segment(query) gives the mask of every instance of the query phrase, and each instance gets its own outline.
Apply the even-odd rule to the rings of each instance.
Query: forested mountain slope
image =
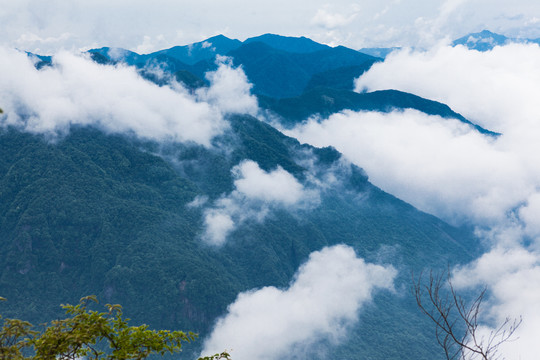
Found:
[[[453,228],[434,217],[423,213],[371,185],[362,170],[344,162],[335,150],[311,148],[283,135],[269,126],[249,116],[232,116],[231,131],[217,140],[213,148],[174,144],[167,146],[133,140],[128,137],[106,134],[94,128],[72,128],[70,134],[54,142],[12,129],[3,131],[0,137],[0,252],[0,293],[10,301],[4,305],[3,314],[40,322],[49,320],[61,313],[58,304],[77,301],[82,295],[97,294],[103,302],[122,303],[130,317],[155,327],[192,329],[204,335],[240,291],[272,285],[280,287],[287,285],[295,271],[310,253],[325,246],[342,243],[353,246],[359,255],[371,261],[385,260],[402,267],[398,288],[399,296],[381,295],[366,313],[351,342],[345,342],[340,353],[376,354],[382,335],[390,332],[397,347],[384,350],[385,358],[404,358],[401,349],[412,341],[407,331],[399,331],[405,317],[418,320],[404,328],[423,334],[415,337],[418,347],[425,347],[431,331],[419,317],[407,293],[410,271],[469,260],[474,252],[474,240],[466,231]],[[321,202],[295,211],[275,207],[264,221],[248,221],[240,225],[221,248],[202,241],[203,209],[188,204],[204,196],[208,204],[233,190],[232,168],[244,160],[251,160],[267,171],[281,167],[307,186],[310,178],[324,178],[330,174],[340,180],[331,187],[318,189]]]

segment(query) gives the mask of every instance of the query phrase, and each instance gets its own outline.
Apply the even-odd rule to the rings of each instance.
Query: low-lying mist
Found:
[[[455,224],[473,225],[488,247],[488,252],[474,263],[456,270],[456,283],[463,287],[487,284],[491,292],[484,318],[490,325],[493,320],[503,321],[507,317],[523,317],[523,323],[516,334],[519,339],[504,345],[504,356],[508,359],[533,359],[537,357],[535,340],[540,334],[540,241],[540,164],[537,157],[540,152],[540,68],[540,48],[536,45],[511,44],[486,52],[471,51],[463,47],[438,47],[425,52],[405,50],[393,53],[383,62],[375,65],[355,82],[357,91],[388,89],[396,89],[448,104],[455,111],[485,128],[503,134],[497,137],[484,135],[456,120],[440,118],[409,110],[392,112],[388,114],[345,111],[325,119],[311,119],[287,133],[316,146],[334,146],[350,160],[365,169],[374,184],[420,208]]]

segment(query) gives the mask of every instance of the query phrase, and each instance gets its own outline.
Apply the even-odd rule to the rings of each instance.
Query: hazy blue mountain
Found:
[[[248,44],[254,42],[261,42],[275,49],[295,53],[306,53],[313,52],[330,48],[329,46],[318,43],[306,37],[290,37],[271,34],[265,34],[260,36],[249,38],[244,41],[244,44]]]
[[[114,63],[119,62],[123,62],[129,65],[134,65],[140,62],[144,61],[144,56],[128,50],[121,48],[103,47],[101,48],[88,50],[88,53],[93,54],[97,54],[101,55],[100,59],[107,59]]]
[[[45,56],[32,53],[27,51],[26,53],[28,57],[32,59],[34,61],[36,69],[40,69],[46,66],[52,66],[52,56]]]
[[[533,43],[540,44],[540,39],[511,38],[506,36],[494,33],[487,30],[484,30],[478,33],[472,33],[460,38],[456,40],[452,43],[454,46],[459,45],[463,45],[467,47],[472,50],[484,51],[488,51],[492,49],[496,46],[501,46],[510,43]]]
[[[228,38],[222,35],[218,35],[200,42],[182,46],[177,46],[167,49],[151,53],[147,55],[150,59],[163,54],[176,59],[188,65],[193,65],[202,60],[213,60],[218,55],[224,55],[231,51],[240,47],[242,43],[238,40]]]
[[[368,67],[379,59],[342,47],[329,48],[309,53],[291,53],[273,48],[261,42],[252,42],[243,45],[239,48],[228,53],[233,59],[235,65],[241,65],[249,79],[254,85],[253,91],[257,94],[280,98],[297,96],[302,93],[314,74],[338,68],[350,66],[361,66]]]
[[[113,65],[117,63],[116,61],[112,60],[108,57],[99,52],[90,52],[90,58],[95,62],[99,64],[106,65]]]
[[[316,73],[312,76],[305,88],[304,91],[308,91],[312,89],[320,87],[345,90],[352,90],[354,87],[354,80],[359,77],[373,65],[370,61],[361,65],[351,66],[347,66]]]
[[[142,55],[125,49],[104,47],[102,48],[89,50],[89,54],[99,54],[110,61],[117,62],[121,62],[141,68],[147,66],[156,66],[164,62],[165,69],[174,68],[187,68],[199,62],[207,60],[213,62],[217,55],[225,55],[230,51],[239,47],[242,43],[238,40],[230,39],[222,35],[218,35],[199,42],[183,46],[177,46],[147,54]],[[170,65],[172,64],[184,64],[182,65]]]
[[[408,289],[411,271],[471,260],[476,253],[476,243],[470,231],[455,228],[434,217],[421,212],[370,184],[364,172],[355,166],[336,166],[342,156],[332,148],[316,149],[285,136],[265,123],[248,116],[230,117],[231,132],[216,140],[214,148],[183,144],[167,145],[136,141],[128,137],[107,135],[93,128],[72,128],[68,136],[54,143],[47,142],[44,138],[7,129],[0,135],[0,293],[10,300],[3,304],[3,315],[27,319],[37,323],[55,318],[61,311],[57,304],[77,301],[82,295],[97,294],[103,303],[123,303],[126,316],[154,327],[197,330],[203,337],[240,291],[267,286],[286,286],[299,266],[311,252],[328,245],[344,243],[354,247],[359,255],[370,261],[378,261],[380,248],[392,249],[390,261],[401,270],[396,287]],[[304,167],[306,156],[311,156],[318,175],[334,171],[341,184],[321,192],[321,205],[297,214],[277,209],[263,222],[246,223],[233,232],[227,244],[218,249],[204,245],[198,236],[202,228],[202,208],[186,206],[197,196],[206,196],[210,202],[233,189],[232,167],[248,158],[267,171],[280,166],[304,182],[310,170]],[[437,348],[429,322],[419,313],[413,299],[405,293],[400,295],[382,294],[361,314],[361,319],[347,340],[339,348],[331,348],[329,353],[341,358],[402,359],[434,359]]]
[[[187,88],[192,91],[202,87],[207,86],[207,82],[199,77],[186,70],[181,70],[174,73],[174,77],[176,81],[183,84]]]
[[[261,42],[253,42],[255,43],[246,44],[229,54],[233,59],[235,66],[243,65],[243,70],[254,85],[253,92],[278,97],[301,93],[311,76],[307,69],[303,68],[298,62],[296,58],[297,54],[293,54],[283,51],[275,49]]]
[[[325,88],[314,88],[298,97],[282,99],[278,99],[261,96],[258,97],[260,106],[279,115],[283,126],[291,127],[316,114],[324,118],[328,117],[332,114],[346,109],[357,111],[367,111],[390,112],[394,110],[414,109],[430,115],[436,115],[446,118],[452,118],[457,119],[473,127],[481,133],[496,136],[497,134],[472,123],[460,114],[455,112],[449,107],[442,103],[422,98],[412,94],[395,90],[384,90],[366,93],[358,93],[346,90]]]
[[[113,64],[120,62],[137,67],[144,77],[161,85],[167,83],[168,79],[156,78],[156,68],[171,75],[180,71],[186,71],[203,80],[206,73],[216,68],[215,55],[225,55],[232,58],[235,66],[242,66],[249,79],[254,85],[253,93],[279,98],[298,96],[308,89],[321,86],[343,89],[351,89],[353,79],[369,69],[372,64],[381,59],[341,46],[332,48],[303,37],[296,38],[269,34],[259,36],[247,39],[244,43],[219,35],[200,42],[184,46],[179,46],[143,55],[123,49],[106,47],[89,50],[93,60],[101,64]]]

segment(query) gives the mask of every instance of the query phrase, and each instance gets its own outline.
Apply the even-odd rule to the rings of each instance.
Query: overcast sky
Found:
[[[540,38],[540,2],[536,0],[410,0],[312,0],[308,1],[290,0],[257,1],[239,0],[218,1],[204,0],[193,1],[179,0],[70,0],[0,0],[0,44],[49,55],[59,49],[75,50],[101,46],[118,46],[143,53],[199,41],[217,34],[222,34],[239,40],[266,33],[309,37],[317,41],[335,45],[345,45],[353,48],[399,46],[430,46],[433,42],[446,38],[454,39],[469,33],[487,29],[510,36]]]

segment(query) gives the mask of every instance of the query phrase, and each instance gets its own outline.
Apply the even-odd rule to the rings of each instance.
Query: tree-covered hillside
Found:
[[[410,270],[469,260],[474,252],[474,239],[466,232],[452,227],[432,216],[425,214],[371,185],[362,170],[344,162],[335,150],[313,148],[286,137],[271,127],[249,116],[230,117],[231,131],[215,140],[213,148],[184,144],[161,144],[137,141],[126,136],[108,135],[95,128],[72,128],[68,136],[52,140],[11,129],[4,130],[0,137],[0,293],[10,300],[2,306],[4,316],[22,318],[37,323],[47,321],[59,315],[59,303],[73,303],[86,294],[96,294],[104,302],[123,304],[127,315],[137,321],[161,328],[196,330],[204,337],[239,292],[271,285],[282,287],[288,284],[298,267],[310,253],[328,245],[343,243],[353,246],[359,255],[371,261],[387,261],[400,267],[401,276],[397,284],[398,296],[383,294],[365,311],[354,334],[336,353],[348,358],[353,353],[372,358],[403,359],[403,349],[411,347],[426,354],[435,346],[425,322],[420,318],[407,292]],[[208,205],[233,190],[232,168],[247,159],[254,161],[266,172],[281,167],[305,185],[314,177],[322,180],[330,173],[338,180],[332,187],[320,187],[320,203],[294,211],[274,207],[263,221],[246,221],[236,228],[222,247],[211,246],[201,238],[204,208],[191,205],[195,199],[206,199]],[[393,347],[381,349],[388,337],[392,338]]]

